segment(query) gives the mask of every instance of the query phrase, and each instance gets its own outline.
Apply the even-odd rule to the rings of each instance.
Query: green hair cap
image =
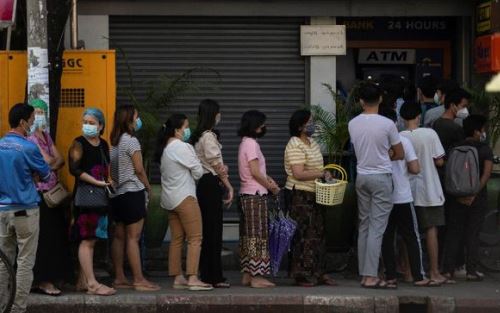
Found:
[[[40,109],[47,113],[48,110],[48,106],[46,102],[41,99],[34,99],[29,102],[29,103],[32,107]]]

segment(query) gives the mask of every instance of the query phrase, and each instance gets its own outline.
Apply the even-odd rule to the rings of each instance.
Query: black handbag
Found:
[[[76,207],[87,208],[106,208],[109,204],[109,199],[108,194],[105,187],[101,187],[81,181],[79,181],[76,191],[74,199],[74,204]],[[100,147],[101,156],[105,166],[109,165],[108,164],[105,155]]]
[[[91,208],[106,208],[109,204],[109,199],[105,188],[82,182],[80,182],[77,187],[74,202],[76,207]]]

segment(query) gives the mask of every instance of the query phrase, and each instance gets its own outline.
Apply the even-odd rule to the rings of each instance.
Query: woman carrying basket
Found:
[[[325,239],[323,215],[320,207],[316,206],[315,187],[315,180],[324,177],[326,173],[323,169],[323,157],[319,145],[311,137],[315,130],[310,111],[306,110],[297,110],[292,116],[289,122],[290,133],[291,137],[285,149],[285,170],[287,174],[287,180],[285,188],[287,206],[291,217],[296,221],[298,226],[292,246],[291,262],[290,267],[291,275],[299,286],[310,287],[320,284],[335,286],[337,282],[325,274],[324,264],[325,246]]]

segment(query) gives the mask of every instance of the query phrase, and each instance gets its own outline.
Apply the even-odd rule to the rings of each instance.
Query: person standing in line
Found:
[[[49,208],[42,195],[56,186],[58,182],[57,171],[61,169],[64,165],[64,160],[54,144],[50,136],[46,131],[47,123],[46,115],[48,110],[47,104],[42,99],[36,99],[29,102],[35,112],[35,118],[32,130],[32,134],[27,138],[38,146],[44,159],[51,168],[50,178],[48,182],[38,182],[36,186],[41,199],[39,203],[40,213],[40,232],[36,259],[34,269],[34,286],[33,290],[47,295],[56,296],[61,294],[61,290],[55,285],[71,278],[72,267],[69,260],[71,261],[68,237],[68,222],[66,216],[66,211],[67,207],[61,206]]]
[[[321,284],[336,286],[336,281],[325,273],[325,234],[323,212],[324,208],[316,204],[315,179],[331,176],[329,172],[323,170],[324,164],[320,146],[312,137],[315,131],[315,126],[310,110],[296,110],[289,120],[289,128],[291,137],[285,149],[284,158],[284,164],[287,175],[285,190],[285,197],[290,215],[297,223],[297,227],[291,249],[290,268],[290,276],[294,278],[297,286],[310,287]]]
[[[204,291],[213,289],[212,285],[204,283],[198,278],[198,274],[202,237],[202,221],[200,209],[196,197],[196,186],[195,181],[201,178],[203,174],[203,168],[193,148],[188,142],[190,138],[190,131],[188,119],[184,114],[173,114],[162,127],[159,132],[156,159],[160,164],[162,189],[161,200],[161,207],[169,211],[169,224],[172,238],[170,243],[169,256],[169,275],[174,277],[173,289],[186,289],[194,291]],[[188,244],[186,262],[186,270],[187,280],[182,271],[182,249],[186,236]]]
[[[159,291],[160,286],[149,281],[143,276],[140,256],[139,241],[141,236],[147,209],[146,204],[147,198],[151,197],[151,188],[143,164],[143,160],[140,143],[134,134],[141,129],[142,125],[138,112],[132,105],[123,105],[117,107],[115,112],[113,128],[111,132],[111,143],[112,147],[110,157],[111,177],[115,193],[110,194],[113,218],[115,222],[115,228],[112,245],[112,257],[114,265],[115,277],[113,284],[114,288],[133,288],[138,291]],[[125,250],[127,254],[133,277],[133,282],[131,285],[125,275],[123,266]]]
[[[403,160],[404,152],[398,132],[394,123],[390,120],[378,114],[380,104],[382,100],[382,89],[375,84],[367,82],[360,87],[360,101],[364,111],[349,122],[348,129],[357,160],[357,170],[356,189],[358,197],[359,220],[358,251],[359,273],[362,277],[361,286],[367,288],[384,288],[391,287],[383,280],[378,277],[379,260],[381,252],[382,241],[392,207],[392,197],[393,189],[391,160]]]
[[[385,269],[385,278],[389,287],[397,288],[396,260],[394,243],[397,232],[402,236],[408,252],[410,267],[413,279],[414,286],[422,287],[429,286],[435,286],[436,284],[425,277],[425,272],[423,268],[422,251],[417,219],[413,204],[413,200],[409,178],[409,174],[416,175],[420,173],[420,165],[411,141],[404,136],[400,136],[401,141],[405,154],[405,160],[392,161],[392,175],[394,190],[392,196],[393,208],[390,215],[388,225],[384,234],[382,246],[382,252]],[[385,111],[385,116],[396,123],[397,121],[397,114],[393,111]]]
[[[436,91],[437,85],[437,81],[433,76],[429,75],[421,78],[417,85],[417,96],[421,106],[422,115],[421,124],[422,128],[427,111],[431,110],[439,106],[439,104],[434,102],[434,98]]]
[[[491,175],[493,166],[493,152],[486,142],[486,128],[487,118],[480,115],[471,115],[464,120],[463,125],[466,140],[458,145],[461,146],[471,146],[476,148],[478,152],[480,183],[480,189],[477,194],[466,198],[451,199],[450,211],[453,213],[449,215],[447,223],[447,230],[445,242],[443,270],[444,275],[451,278],[453,277],[459,259],[459,255],[463,250],[465,243],[466,277],[467,281],[479,281],[483,279],[483,274],[478,272],[477,268],[479,263],[479,255],[478,251],[479,235],[488,205],[487,202],[487,183]]]
[[[233,200],[234,191],[232,186],[229,181],[228,170],[224,164],[221,150],[222,147],[218,139],[218,134],[214,131],[214,127],[221,121],[220,105],[215,101],[210,99],[205,99],[200,102],[199,107],[197,128],[191,141],[204,169],[204,174],[198,183],[197,190],[197,198],[201,209],[203,228],[203,237],[200,261],[200,277],[203,282],[211,284],[216,288],[229,288],[230,285],[223,276],[222,261],[221,257],[222,247],[223,217],[223,205],[230,206]],[[227,194],[227,198],[223,199],[225,191]]]
[[[104,131],[105,121],[102,111],[95,108],[89,108],[84,111],[82,120],[83,124],[82,128],[83,136],[77,137],[73,142],[69,150],[69,171],[76,178],[75,182],[74,195],[78,192],[78,188],[87,184],[102,188],[110,187],[109,176],[109,147],[107,142],[101,137]],[[116,290],[98,282],[95,277],[93,264],[94,248],[97,240],[108,240],[108,207],[94,208],[75,205],[75,214],[72,229],[73,239],[79,243],[78,252],[78,258],[80,266],[79,278],[76,287],[78,291],[85,291],[89,294],[103,296],[115,295]]]
[[[251,110],[244,113],[242,117],[238,134],[242,139],[239,148],[238,156],[239,174],[241,183],[240,192],[240,262],[243,274],[242,285],[257,288],[273,287],[276,285],[263,277],[271,273],[269,247],[267,194],[269,189],[274,196],[279,194],[280,188],[272,178],[266,175],[266,162],[257,139],[262,138],[266,133],[265,114],[256,110]]]
[[[45,161],[37,146],[26,138],[29,134],[35,118],[34,113],[34,108],[24,103],[18,103],[9,110],[9,124],[11,128],[10,132],[0,139],[0,176],[2,180],[0,187],[0,249],[5,253],[11,264],[17,264],[16,277],[17,289],[11,313],[25,313],[27,306],[27,300],[33,280],[33,270],[37,249],[39,233],[39,220],[40,214],[38,208],[40,198],[37,192],[34,180],[49,181],[51,174],[51,169]],[[7,274],[6,269],[0,269],[0,297],[6,298],[6,288]]]
[[[438,106],[427,111],[424,122],[424,127],[432,128],[435,121],[441,117],[445,111],[445,107],[444,105],[447,94],[451,91],[459,88],[457,81],[445,79],[437,87],[436,92],[434,96],[434,102],[440,106]],[[454,120],[457,122],[457,119]]]
[[[419,226],[425,232],[427,251],[429,258],[430,269],[429,274],[432,284],[439,284],[448,283],[448,280],[440,273],[438,264],[439,256],[439,248],[437,227],[445,225],[444,209],[443,205],[445,200],[438,173],[437,167],[443,166],[445,151],[435,131],[429,128],[425,128],[419,127],[421,114],[421,109],[419,105],[411,102],[406,102],[401,109],[401,115],[405,121],[407,130],[400,133],[400,135],[409,139],[413,146],[420,164],[421,172],[417,175],[412,175],[410,179],[415,207]]]

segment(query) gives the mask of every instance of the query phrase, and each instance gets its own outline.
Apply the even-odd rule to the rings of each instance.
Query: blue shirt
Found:
[[[32,209],[37,207],[40,200],[33,178],[33,174],[38,174],[43,181],[48,180],[50,176],[50,168],[43,158],[37,145],[31,142],[26,138],[12,131],[0,140],[0,211]]]

